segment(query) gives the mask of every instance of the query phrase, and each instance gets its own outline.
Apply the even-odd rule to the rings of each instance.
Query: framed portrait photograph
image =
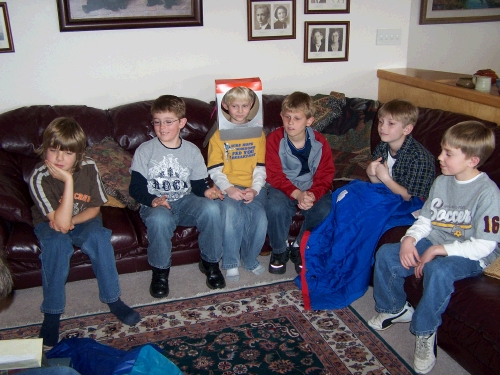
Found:
[[[7,5],[5,2],[0,2],[0,53],[15,52],[14,47],[11,30],[10,26],[10,22],[8,14]]]
[[[331,14],[336,13],[350,13],[350,0],[304,0],[305,4],[304,6],[305,14],[314,14],[327,13]]]
[[[349,31],[350,21],[344,21],[338,22],[334,21],[316,22],[305,22],[304,55],[304,62],[325,62],[348,61],[349,39]]]
[[[197,26],[203,26],[202,0],[57,0],[60,31],[80,31],[118,29],[149,28],[168,27]]]
[[[481,22],[500,21],[500,0],[478,1],[464,1],[442,0],[421,0],[420,18],[419,25],[432,24],[460,23]]]
[[[296,39],[296,0],[278,0],[274,1],[258,0],[247,0],[247,11],[248,41],[264,40],[291,39]]]

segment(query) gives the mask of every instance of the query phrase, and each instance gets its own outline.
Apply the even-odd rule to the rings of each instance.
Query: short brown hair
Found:
[[[45,159],[47,150],[51,148],[67,151],[74,152],[76,156],[75,164],[73,168],[74,173],[79,170],[83,159],[86,146],[86,135],[81,127],[73,118],[67,117],[60,117],[55,119],[48,125],[43,134],[43,143],[36,151],[36,153]]]
[[[153,103],[151,107],[151,115],[153,115],[162,112],[171,112],[175,114],[179,119],[185,118],[186,114],[186,106],[184,101],[180,98],[176,96],[172,95],[162,95],[156,99]]]
[[[307,119],[308,119],[314,116],[315,112],[315,106],[312,99],[308,94],[301,92],[296,91],[286,97],[282,103],[282,107],[281,109],[282,113],[289,111],[296,111],[298,110],[303,111]]]
[[[381,117],[388,115],[392,116],[394,119],[403,123],[403,126],[406,126],[410,124],[415,126],[418,119],[418,108],[410,102],[403,100],[399,99],[395,99],[386,103],[381,106],[378,112],[378,116]]]
[[[442,147],[446,145],[453,148],[459,149],[465,154],[467,158],[478,157],[480,160],[476,167],[483,165],[493,152],[495,148],[495,138],[493,130],[487,127],[482,123],[478,121],[465,121],[458,123],[447,129],[443,136],[441,143]]]

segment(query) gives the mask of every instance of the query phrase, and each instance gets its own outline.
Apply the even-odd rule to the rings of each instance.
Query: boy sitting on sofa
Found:
[[[307,93],[295,92],[285,98],[282,104],[281,116],[284,127],[276,129],[268,135],[266,149],[267,187],[268,193],[265,208],[268,221],[268,234],[272,250],[268,271],[273,274],[282,274],[286,272],[286,264],[290,258],[295,265],[295,269],[298,274],[302,268],[299,245],[304,231],[313,227],[320,223],[330,213],[331,199],[330,191],[335,171],[331,149],[325,137],[310,127],[314,120],[315,108],[312,99]],[[289,248],[287,240],[292,218],[298,205],[305,220],[293,245]]]
[[[226,220],[224,227],[222,269],[226,270],[226,281],[239,281],[239,272],[240,258],[243,267],[257,275],[261,275],[265,269],[257,259],[265,240],[267,228],[267,220],[264,206],[266,202],[266,189],[263,189],[266,177],[265,160],[266,137],[262,130],[260,137],[239,139],[221,140],[221,133],[218,129],[210,138],[208,152],[208,171],[211,178],[218,187],[227,194],[226,198],[220,202],[224,207]],[[236,125],[235,129],[248,123],[248,118],[250,111],[256,100],[256,94],[249,88],[242,86],[232,88],[226,92],[222,99],[221,106],[228,111],[230,122]],[[242,153],[242,144],[245,148]]]
[[[411,321],[410,330],[416,337],[414,368],[417,373],[425,374],[431,371],[436,361],[436,332],[442,321],[440,316],[447,308],[456,281],[477,275],[498,256],[496,249],[499,240],[500,191],[487,175],[477,170],[492,154],[495,147],[494,133],[478,121],[467,121],[456,124],[445,132],[441,143],[442,151],[438,158],[443,174],[436,179],[417,220],[407,231],[400,243],[383,245],[377,252],[374,275],[374,297],[378,314],[369,320],[368,325],[377,330],[387,329],[394,323]],[[423,279],[423,296],[415,309],[407,302],[404,290],[404,279],[412,274]]]
[[[366,171],[371,183],[383,183],[395,194],[399,194],[407,201],[414,197],[426,199],[435,176],[434,156],[410,135],[418,119],[418,108],[411,103],[403,100],[395,99],[383,104],[378,113],[379,122],[378,131],[381,141],[373,152],[373,159]]]
[[[140,145],[134,155],[131,167],[131,182],[129,188],[130,195],[141,204],[140,215],[146,226],[149,244],[148,249],[148,260],[152,268],[152,280],[150,286],[150,294],[155,298],[167,297],[169,293],[168,279],[171,265],[171,239],[177,226],[196,226],[199,232],[199,244],[201,255],[199,266],[201,272],[207,275],[206,284],[210,289],[225,288],[225,281],[218,264],[222,256],[222,235],[219,224],[225,220],[218,204],[211,200],[224,198],[222,192],[216,187],[209,188],[207,181],[208,175],[204,160],[198,147],[180,137],[181,130],[187,122],[185,115],[186,105],[182,99],[171,95],[162,95],[154,101],[151,108],[152,122],[156,137]]]

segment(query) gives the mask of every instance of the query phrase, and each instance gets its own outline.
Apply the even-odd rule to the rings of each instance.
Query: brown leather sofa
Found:
[[[110,136],[125,150],[131,154],[143,142],[151,137],[152,132],[149,112],[151,101],[142,101],[104,110],[79,105],[69,106],[33,106],[21,108],[0,114],[0,248],[9,264],[14,277],[15,288],[20,289],[41,285],[39,256],[40,251],[31,223],[31,200],[26,182],[34,166],[39,161],[33,150],[40,145],[43,131],[50,121],[59,116],[72,116],[81,124],[87,135],[89,145],[95,144]],[[500,374],[500,326],[497,322],[500,312],[500,280],[482,276],[457,282],[448,308],[443,316],[443,323],[438,332],[438,344],[472,374]],[[137,212],[127,208],[102,207],[104,225],[113,231],[112,239],[118,272],[127,273],[150,269],[147,260],[147,242],[146,229]],[[421,108],[417,125],[413,132],[414,137],[435,155],[439,154],[441,136],[447,128],[454,124],[472,118],[464,115],[431,109]],[[325,130],[336,135],[338,129],[361,128],[367,125],[371,126],[369,145],[373,149],[379,140],[376,128],[372,123],[377,124],[376,113],[378,103],[374,101],[364,101],[354,110],[348,98],[348,103],[335,119],[335,129]],[[198,145],[205,157],[207,151],[202,145],[206,135],[214,121],[212,117],[214,104],[191,98],[184,98],[187,105],[188,123],[182,132],[182,137]],[[173,265],[193,263],[199,260],[196,228],[178,227],[174,234],[172,256]],[[263,95],[264,121],[266,134],[281,125],[279,113],[284,95]],[[75,254],[71,260],[70,281],[94,277],[89,259],[76,247]],[[486,124],[495,129],[497,144],[494,154],[482,168],[500,187],[500,128],[493,123]],[[409,301],[416,306],[422,292],[422,283],[410,276],[405,284]],[[399,227],[384,233],[377,246],[389,242],[398,242],[407,228]],[[361,163],[352,162],[347,170],[354,178],[366,178]],[[339,166],[344,159],[354,160],[359,156],[345,153],[341,157],[336,150],[331,150],[335,155],[338,178],[341,173]],[[297,235],[303,218],[298,213],[294,218],[290,230],[290,240]],[[336,179],[331,187],[339,187],[346,183],[345,178]],[[266,243],[264,249],[270,250]]]

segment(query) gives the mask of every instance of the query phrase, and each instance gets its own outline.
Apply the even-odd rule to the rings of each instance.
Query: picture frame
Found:
[[[350,13],[350,0],[304,0],[304,4],[305,14],[325,14],[346,13]]]
[[[494,8],[487,8],[487,4],[479,3],[475,8],[467,9],[451,9],[453,5],[446,5],[447,1],[425,0],[421,0],[419,25],[436,24],[459,23],[486,22],[500,21],[500,7]],[[450,8],[448,9],[439,9],[441,8]]]
[[[1,11],[0,18],[0,53],[15,52],[9,18],[7,6],[7,2],[0,2],[0,13]]]
[[[349,37],[350,21],[313,21],[309,22],[305,22],[304,43],[304,63],[317,62],[333,62],[348,61],[349,43]]]
[[[296,0],[275,0],[271,1],[265,0],[247,0],[247,19],[248,41],[288,39],[296,39]]]
[[[145,0],[139,3],[128,0],[57,0],[60,32],[120,29],[151,28],[172,27],[203,26],[202,0],[178,0],[171,6],[172,0]]]

